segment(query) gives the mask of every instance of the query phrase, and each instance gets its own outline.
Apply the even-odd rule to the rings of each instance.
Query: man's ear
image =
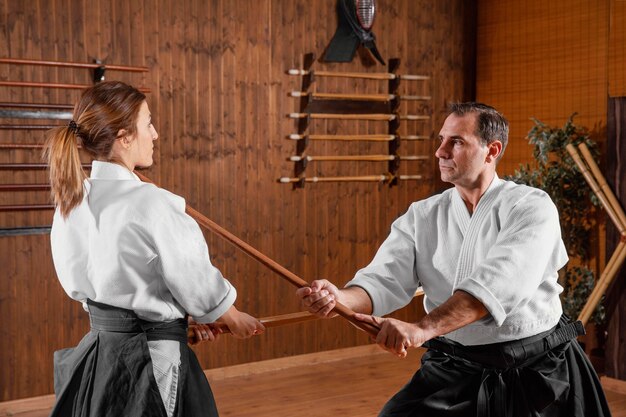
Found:
[[[486,158],[486,162],[492,162],[496,160],[497,160],[498,156],[501,154],[503,146],[502,147],[502,142],[498,140],[496,140],[487,145],[488,147],[488,153]]]

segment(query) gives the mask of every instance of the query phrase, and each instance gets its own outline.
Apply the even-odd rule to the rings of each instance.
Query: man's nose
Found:
[[[445,141],[442,141],[435,153],[435,157],[443,159],[447,159],[449,155],[449,152]]]

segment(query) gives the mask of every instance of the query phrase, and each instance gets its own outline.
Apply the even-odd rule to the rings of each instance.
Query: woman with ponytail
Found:
[[[149,167],[153,162],[153,143],[158,138],[144,94],[129,85],[119,82],[102,82],[85,90],[75,107],[72,122],[49,132],[45,156],[49,165],[52,194],[56,207],[51,233],[52,255],[59,280],[69,297],[82,303],[90,316],[91,330],[76,347],[55,352],[55,389],[57,400],[51,416],[218,416],[209,385],[192,350],[187,345],[187,319],[200,323],[195,340],[215,340],[219,331],[209,323],[220,321],[226,324],[234,336],[244,338],[263,332],[265,328],[258,320],[234,308],[236,290],[210,262],[206,242],[196,222],[186,214],[184,199],[139,179],[133,172],[136,167]],[[89,179],[81,165],[81,151],[93,160]]]

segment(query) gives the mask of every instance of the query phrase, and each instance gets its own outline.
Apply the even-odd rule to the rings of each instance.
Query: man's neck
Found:
[[[491,184],[495,176],[495,170],[487,175],[481,176],[475,183],[468,187],[459,185],[455,185],[455,186],[467,208],[470,215],[474,213],[482,197]]]

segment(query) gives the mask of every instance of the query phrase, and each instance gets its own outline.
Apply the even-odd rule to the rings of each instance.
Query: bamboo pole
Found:
[[[582,159],[573,145],[569,144],[565,147],[577,166],[594,193],[598,198],[612,221],[618,229],[621,236],[620,241],[596,283],[592,291],[579,315],[578,319],[585,325],[588,321],[592,314],[608,287],[615,277],[626,258],[626,217],[621,206],[611,190],[585,144],[581,143],[579,148],[583,157]]]
[[[622,228],[626,228],[626,216],[618,200],[606,181],[585,143],[580,143],[578,147],[587,165],[590,169],[594,177],[598,183],[600,189],[604,194],[615,212],[616,215]],[[622,234],[623,231],[619,230]]]
[[[598,183],[581,158],[573,145],[569,144],[565,147],[569,153],[594,193],[597,196],[605,210],[622,235],[626,232],[625,225],[621,223],[620,216],[618,216],[612,205],[600,187]]]
[[[200,224],[231,243],[253,258],[261,263],[298,288],[308,287],[309,283],[298,276],[234,235],[188,205],[185,211]],[[368,323],[361,322],[354,317],[354,312],[347,307],[337,302],[334,311],[346,319],[352,324],[365,331],[372,336],[376,336],[378,332],[378,328]],[[142,173],[136,172],[140,179],[146,182],[152,182],[146,177]]]
[[[39,60],[27,59],[5,58],[0,58],[0,63],[10,64],[31,65],[49,66],[58,67],[86,68],[90,69],[103,68],[110,71],[144,72],[148,72],[150,68],[138,66],[128,66],[112,65],[93,63],[66,62],[60,61]]]
[[[289,75],[307,75],[312,74],[313,76],[324,77],[331,77],[354,78],[364,79],[387,80],[400,79],[410,81],[422,81],[429,80],[430,76],[418,75],[400,75],[392,73],[370,73],[348,72],[341,72],[317,70],[291,69],[287,71]]]
[[[578,320],[580,320],[585,326],[599,302],[616,275],[626,258],[626,243],[623,238],[618,244],[610,259],[596,283],[583,308],[579,314]]]

